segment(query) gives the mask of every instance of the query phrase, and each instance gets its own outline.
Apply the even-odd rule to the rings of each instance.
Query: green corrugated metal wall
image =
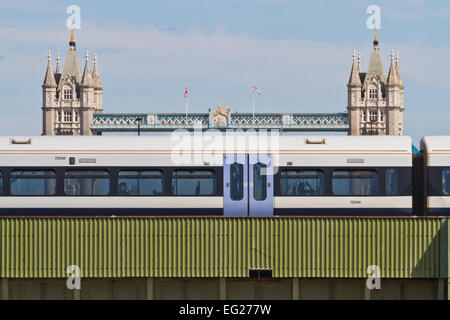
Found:
[[[448,233],[447,220],[426,218],[218,218],[0,218],[0,277],[13,278],[67,278],[66,269],[68,265],[79,265],[82,278],[94,277],[248,277],[250,268],[270,268],[274,277],[341,277],[362,278],[367,277],[366,269],[370,265],[379,265],[382,278],[432,278],[447,277],[448,264],[447,253]]]

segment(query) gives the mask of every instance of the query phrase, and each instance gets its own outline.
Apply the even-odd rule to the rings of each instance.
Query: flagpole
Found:
[[[255,92],[253,89],[252,98],[252,109],[253,121],[253,125],[255,122]]]
[[[188,88],[186,84],[185,95],[185,121],[187,127],[188,124],[188,90],[187,92]]]

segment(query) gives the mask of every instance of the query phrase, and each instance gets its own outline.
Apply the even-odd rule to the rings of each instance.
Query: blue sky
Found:
[[[400,69],[405,86],[405,133],[412,136],[416,143],[421,135],[449,134],[448,120],[450,115],[450,1],[367,1],[361,0],[321,1],[257,0],[133,1],[14,1],[0,0],[0,106],[2,110],[0,135],[39,135],[41,131],[41,84],[45,74],[47,50],[51,50],[54,58],[59,51],[64,61],[68,49],[69,32],[64,25],[68,16],[66,9],[71,3],[81,7],[81,30],[76,30],[77,50],[83,66],[85,49],[98,54],[101,79],[104,87],[104,112],[184,112],[183,92],[186,82],[190,88],[190,112],[206,112],[220,103],[240,112],[251,112],[251,85],[259,86],[263,94],[257,100],[257,112],[341,112],[346,110],[346,86],[352,61],[351,54],[354,49],[362,51],[363,70],[366,67],[372,47],[373,31],[366,28],[366,8],[373,3],[381,8],[380,48],[387,73],[390,49],[400,50]]]

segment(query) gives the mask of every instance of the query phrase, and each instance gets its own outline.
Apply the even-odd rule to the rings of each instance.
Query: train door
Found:
[[[247,216],[248,214],[248,155],[242,154],[228,154],[224,156],[224,200],[224,215],[229,216]]]
[[[251,154],[248,159],[249,177],[249,216],[273,216],[273,172],[272,155],[264,154]]]
[[[257,155],[232,154],[224,156],[224,216],[273,216],[273,168],[271,155]]]

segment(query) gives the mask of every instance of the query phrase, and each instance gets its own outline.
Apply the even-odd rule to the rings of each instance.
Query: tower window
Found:
[[[376,89],[369,89],[369,98],[372,99],[377,99],[378,97],[378,90]]]
[[[79,116],[78,111],[75,111],[75,122],[78,122]]]
[[[57,121],[60,122],[61,122],[61,111],[57,111]]]
[[[71,100],[73,96],[72,93],[72,89],[64,89],[63,92],[63,96],[65,100]]]
[[[369,116],[369,118],[370,122],[374,122],[377,121],[377,112],[375,111],[370,111]]]
[[[383,122],[384,122],[384,113],[382,110],[380,113],[380,121]]]
[[[64,111],[64,122],[71,122],[72,120],[72,115],[71,111]]]
[[[367,122],[367,111],[365,110],[363,110],[363,122]]]

